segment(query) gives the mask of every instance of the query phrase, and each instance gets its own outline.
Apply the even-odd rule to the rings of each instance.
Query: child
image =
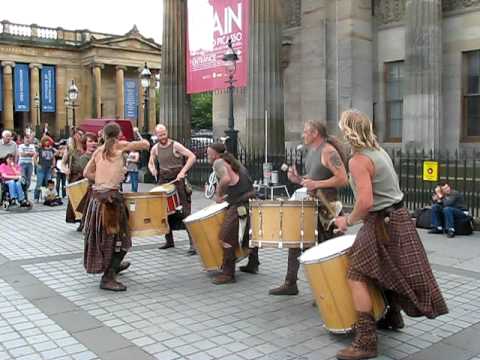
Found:
[[[57,194],[55,190],[55,185],[54,181],[50,179],[50,180],[47,181],[47,189],[45,194],[45,198],[44,205],[47,206],[56,206],[63,205],[63,203],[61,199]]]

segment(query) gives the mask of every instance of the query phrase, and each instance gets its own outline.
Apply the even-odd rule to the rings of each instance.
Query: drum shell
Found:
[[[167,197],[165,193],[159,192],[139,192],[135,193],[124,193],[123,195],[125,204],[128,210],[129,216],[129,226],[132,236],[137,236],[142,237],[154,235],[160,235],[167,234],[170,230],[167,218]]]
[[[88,190],[89,183],[88,179],[84,179],[71,183],[66,186],[66,190],[68,197],[69,201],[70,201],[75,214],[75,220],[82,220],[82,213],[76,210],[82,199],[84,197]]]
[[[249,203],[250,211],[250,222],[251,226],[250,239],[250,247],[258,246],[260,248],[306,248],[315,245],[317,238],[317,226],[318,220],[317,203],[314,201],[262,201],[254,200]],[[303,241],[301,234],[303,230]]]
[[[327,330],[333,333],[346,333],[351,331],[354,324],[358,319],[358,314],[354,306],[351,291],[347,281],[347,270],[349,266],[349,261],[345,251],[337,255],[324,259],[319,259],[317,262],[311,261],[304,263],[304,270],[316,302],[321,317]],[[378,321],[385,313],[386,307],[382,292],[376,287],[369,284],[369,292],[372,300],[374,317]]]
[[[188,217],[183,220],[199,254],[205,270],[218,270],[222,267],[223,261],[223,248],[219,236],[220,231],[224,220],[226,209],[222,209],[202,218],[190,221]],[[238,247],[235,252],[237,262],[248,256],[248,249]]]
[[[167,200],[167,211],[168,215],[170,215],[176,213],[177,209],[177,208],[181,206],[180,199],[176,188],[175,185],[171,184],[164,184],[155,187],[150,190],[150,192],[161,192],[166,194]]]

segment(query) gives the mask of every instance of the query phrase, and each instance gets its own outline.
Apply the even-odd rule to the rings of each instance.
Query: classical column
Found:
[[[250,0],[250,19],[249,62],[247,93],[247,112],[246,119],[247,141],[247,149],[251,152],[264,150],[265,142],[265,111],[268,111],[268,153],[272,155],[281,155],[284,151],[284,128],[282,82],[280,70],[281,35],[282,29],[280,7],[280,0]]]
[[[117,119],[123,119],[124,117],[125,96],[124,85],[124,72],[126,71],[126,67],[124,66],[116,66],[116,110],[115,115]]]
[[[92,67],[93,74],[94,90],[94,106],[95,112],[94,116],[99,119],[102,115],[101,113],[102,95],[101,72],[104,66],[103,64],[93,64]]]
[[[187,0],[163,0],[163,27],[162,50],[162,76],[160,88],[160,122],[166,125],[172,138],[179,140],[189,139],[191,134],[191,109],[190,96],[186,94],[186,65],[185,61],[186,53],[186,30]]]
[[[30,121],[33,131],[36,125],[40,125],[38,117],[42,109],[37,109],[35,103],[35,97],[38,96],[40,100],[40,75],[39,71],[43,66],[40,64],[35,64],[33,63],[29,65],[31,74],[31,81],[30,85],[31,89],[30,94],[30,109],[31,121]],[[40,107],[40,101],[39,104]]]
[[[67,136],[68,132],[66,128],[68,124],[67,116],[68,114],[68,110],[65,104],[65,96],[67,96],[68,81],[66,75],[67,70],[64,66],[56,65],[56,112],[55,116],[56,128],[58,132],[62,135]]]
[[[3,107],[3,123],[5,129],[14,130],[14,120],[13,97],[13,69],[16,63],[12,62],[5,61],[1,63],[3,70],[3,92],[4,96]]]
[[[441,143],[442,107],[442,0],[407,0],[405,20],[406,25],[405,46],[405,60],[406,78],[403,113],[403,126],[402,141],[404,147],[438,151]]]

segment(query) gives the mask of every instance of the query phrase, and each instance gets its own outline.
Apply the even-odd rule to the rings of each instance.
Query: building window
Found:
[[[465,73],[463,96],[463,131],[464,137],[468,140],[480,140],[480,50],[469,52],[464,53],[464,75]]]
[[[391,62],[385,63],[385,100],[386,119],[387,141],[400,142],[402,137],[403,107],[403,88],[404,66],[404,61],[397,61],[395,62]]]

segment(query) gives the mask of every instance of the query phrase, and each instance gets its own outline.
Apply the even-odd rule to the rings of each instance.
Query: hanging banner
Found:
[[[29,68],[28,64],[19,64],[17,63],[14,68],[14,91],[15,111],[20,112],[26,112],[30,111],[30,89],[29,72]]]
[[[41,71],[41,104],[42,112],[56,112],[56,94],[55,71],[55,66],[43,65]]]
[[[187,93],[195,93],[226,89],[228,76],[225,71],[223,57],[228,49],[228,39],[232,40],[234,50],[239,58],[234,76],[236,88],[245,87],[247,83],[248,57],[249,15],[249,0],[188,0],[187,49],[186,59],[187,67]]]
[[[137,120],[138,114],[138,95],[137,80],[125,79],[124,82],[124,98],[125,96],[124,105],[124,115],[125,119]]]
[[[0,67],[0,112],[3,111],[3,68]]]

